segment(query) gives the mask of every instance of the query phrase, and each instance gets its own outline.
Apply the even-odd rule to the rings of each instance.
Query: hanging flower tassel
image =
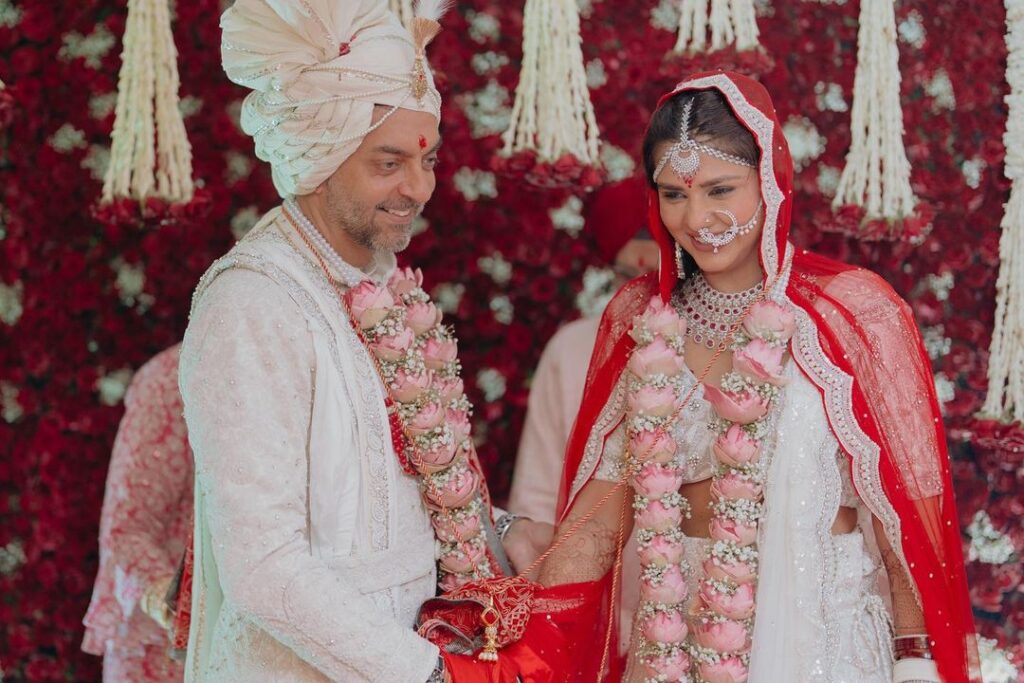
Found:
[[[1008,60],[1006,78],[1011,90],[1005,101],[1008,106],[1006,131],[1004,135],[1006,177],[1012,181],[1010,196],[1001,225],[1000,252],[1001,262],[997,285],[995,322],[990,349],[988,373],[988,395],[982,410],[984,416],[1007,422],[1024,420],[1024,333],[1024,119],[1024,10],[1024,0],[1005,0],[1006,11]]]
[[[524,13],[523,63],[509,127],[503,135],[503,151],[494,161],[495,170],[524,180],[539,187],[581,186],[585,189],[592,189],[601,183],[598,127],[587,84],[581,44],[579,15],[576,0],[527,0]]]
[[[903,141],[903,118],[900,100],[900,78],[894,8],[891,0],[862,0],[858,38],[858,60],[855,75],[851,123],[851,145],[833,203],[833,209],[840,212],[840,222],[832,229],[864,239],[899,239],[916,243],[923,240],[930,228],[925,206],[914,216],[918,201],[911,190],[910,167]]]
[[[192,197],[194,189],[191,173],[191,150],[179,108],[177,54],[173,41],[167,0],[129,0],[127,21],[124,37],[110,161],[103,185],[103,202],[108,203],[117,198],[129,197],[138,200],[153,196],[173,202],[188,202]]]
[[[758,40],[759,32],[753,0],[679,0],[680,18],[676,42],[661,69],[661,76],[677,76],[681,72],[722,69],[733,70],[755,76],[772,69],[774,62],[761,47]]]

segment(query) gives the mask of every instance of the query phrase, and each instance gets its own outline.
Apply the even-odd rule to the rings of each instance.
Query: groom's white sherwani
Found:
[[[434,536],[414,480],[401,471],[390,438],[382,385],[368,353],[351,328],[337,296],[312,254],[276,208],[206,274],[198,286],[181,356],[181,387],[196,466],[195,569],[187,675],[191,681],[365,681],[424,683],[434,669],[439,651],[412,629],[418,606],[435,591]],[[331,274],[346,287],[368,277],[354,267]],[[393,268],[393,263],[376,267],[381,279]]]

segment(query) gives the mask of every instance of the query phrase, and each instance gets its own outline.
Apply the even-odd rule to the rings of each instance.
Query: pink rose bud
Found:
[[[684,549],[681,543],[670,539],[662,535],[656,535],[647,546],[643,547],[639,552],[641,562],[645,565],[664,566],[677,564],[682,560]]]
[[[636,514],[636,524],[642,528],[651,529],[657,532],[664,532],[678,526],[682,517],[680,509],[676,507],[666,507],[660,500],[649,502],[646,508]]]
[[[419,268],[414,270],[408,267],[401,269],[396,269],[389,281],[388,286],[396,295],[401,296],[409,293],[417,288],[422,287],[423,279],[423,274]]]
[[[465,548],[470,554],[466,554],[462,545],[455,549],[441,555],[440,561],[441,567],[445,570],[452,573],[465,574],[472,572],[477,563],[484,557],[484,551],[480,548],[466,543]]]
[[[737,499],[743,499],[755,501],[760,499],[764,490],[761,484],[743,476],[736,472],[732,472],[714,480],[711,486],[711,494],[716,500]]]
[[[437,391],[442,404],[447,404],[464,394],[464,384],[462,379],[458,377],[435,378],[434,387]]]
[[[726,433],[716,439],[713,445],[713,453],[721,463],[735,467],[755,462],[760,458],[759,444],[748,436],[744,430],[738,425],[733,425]]]
[[[667,432],[660,430],[655,431],[645,430],[633,434],[630,438],[629,448],[633,456],[644,461],[651,461],[661,463],[668,463],[676,456],[677,444]]]
[[[643,664],[645,672],[649,677],[658,680],[660,675],[665,677],[659,680],[676,681],[686,677],[690,668],[690,660],[684,652],[678,651],[671,654],[646,659]]]
[[[721,418],[744,425],[755,422],[767,413],[768,405],[756,394],[752,392],[747,392],[740,394],[727,393],[711,385],[704,384],[704,397],[710,403]]]
[[[638,390],[630,393],[628,397],[629,410],[634,414],[641,414],[654,417],[666,417],[674,412],[679,401],[675,391],[672,387],[655,388],[651,386],[643,386]]]
[[[406,308],[406,322],[418,336],[434,328],[441,321],[441,313],[433,303],[425,302],[418,302],[410,305]]]
[[[653,334],[667,338],[675,336],[685,336],[686,324],[680,317],[672,305],[664,302],[659,295],[654,295],[641,317],[646,328]]]
[[[647,379],[660,374],[672,376],[680,372],[684,366],[684,360],[665,344],[665,340],[658,336],[653,342],[646,346],[638,348],[632,353],[627,366],[632,373],[642,379]]]
[[[468,412],[464,410],[457,410],[449,408],[447,411],[447,417],[448,423],[455,437],[456,442],[460,443],[469,437],[471,430],[471,425]]]
[[[746,683],[748,673],[746,665],[737,657],[728,657],[713,664],[700,664],[700,674],[706,683]]]
[[[688,588],[679,566],[675,565],[666,569],[664,574],[663,581],[655,584],[645,578],[641,579],[641,595],[643,599],[654,603],[677,604],[685,600],[688,593]]]
[[[735,583],[750,583],[756,578],[756,574],[752,566],[744,562],[734,562],[726,563],[714,558],[710,558],[704,561],[703,565],[705,572],[709,577],[724,581],[730,580]]]
[[[395,362],[399,360],[408,352],[415,340],[415,337],[411,329],[407,327],[403,327],[400,332],[382,337],[369,344],[370,348],[377,357],[385,361]]]
[[[448,516],[441,514],[434,514],[431,521],[439,539],[445,542],[455,543],[468,540],[478,535],[481,529],[481,520],[478,514],[467,516],[464,520],[456,522]]]
[[[788,383],[788,378],[782,376],[783,371],[782,360],[784,352],[783,348],[770,345],[759,339],[755,339],[744,348],[735,352],[733,358],[734,369],[742,375],[756,382],[766,382],[778,386],[783,386]]]
[[[479,481],[478,476],[474,471],[467,468],[450,476],[445,486],[438,491],[428,488],[426,492],[428,499],[437,505],[442,505],[447,508],[453,508],[460,507],[469,503],[476,493]]]
[[[420,410],[407,424],[407,430],[412,436],[422,435],[430,432],[442,424],[446,416],[445,410],[438,403],[428,403],[420,408]]]
[[[679,490],[683,482],[683,478],[679,470],[661,465],[653,462],[648,462],[633,477],[632,485],[638,493],[650,499],[659,499],[665,495]]]
[[[675,643],[683,641],[686,637],[688,628],[682,615],[677,612],[659,612],[645,619],[643,623],[643,631],[648,640],[659,643]]]
[[[754,305],[744,319],[743,326],[748,335],[754,338],[773,340],[784,342],[789,340],[795,331],[796,325],[795,317],[792,311],[788,308],[771,301],[762,301]]]
[[[700,595],[705,605],[717,613],[730,619],[737,620],[745,620],[753,615],[755,598],[753,585],[749,583],[740,585],[733,594],[717,592],[710,582],[706,581],[701,586]]]
[[[386,318],[390,310],[398,305],[392,295],[387,288],[377,286],[373,282],[366,280],[348,291],[345,295],[346,301],[353,317],[362,329],[370,329]]]
[[[711,539],[734,542],[742,546],[747,546],[755,542],[757,534],[757,529],[756,525],[742,524],[730,519],[715,517],[710,523],[709,527]]]
[[[442,471],[450,466],[455,459],[458,452],[458,448],[456,443],[453,441],[449,443],[440,443],[430,450],[422,451],[417,453],[415,465],[417,470],[423,474],[430,474]]]
[[[412,374],[404,369],[398,369],[389,387],[395,399],[402,403],[411,403],[416,401],[431,385],[433,378],[429,371],[418,374]]]
[[[433,370],[440,370],[447,364],[455,360],[457,353],[457,346],[455,341],[447,339],[442,340],[435,338],[430,338],[425,343],[423,349],[424,362],[427,367]]]
[[[726,620],[717,622],[699,622],[694,624],[694,638],[700,646],[712,649],[722,653],[741,653],[749,649],[749,635],[745,626],[737,621]]]

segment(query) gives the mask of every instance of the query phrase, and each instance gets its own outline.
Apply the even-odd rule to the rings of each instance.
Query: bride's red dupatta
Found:
[[[770,97],[760,83],[739,74],[719,72],[693,75],[663,97],[659,107],[680,91],[714,89],[722,93],[737,118],[752,132],[761,152],[759,174],[766,213],[759,254],[769,297],[794,307],[799,327],[789,350],[801,370],[820,391],[831,428],[850,462],[852,479],[865,505],[882,522],[888,538],[915,584],[932,643],[931,650],[944,683],[980,683],[981,678],[945,438],[930,363],[909,308],[884,280],[869,271],[794,248],[788,241],[792,212],[792,160]],[[544,588],[535,593],[535,609],[521,640],[500,652],[505,672],[522,665],[524,683],[618,681],[623,666],[615,638],[616,602],[611,572],[596,582]],[[580,488],[591,479],[597,463],[594,455],[615,425],[598,424],[635,344],[627,333],[633,319],[656,293],[667,302],[677,281],[672,239],[661,222],[656,191],[649,192],[649,228],[661,248],[661,272],[632,280],[617,294],[604,313],[588,373],[584,396],[567,448],[558,508],[560,521],[569,517]],[[455,683],[514,680],[479,676],[468,669],[453,669]],[[603,652],[611,655],[602,671]]]

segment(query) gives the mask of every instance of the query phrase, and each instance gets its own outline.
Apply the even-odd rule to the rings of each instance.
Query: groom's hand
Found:
[[[554,525],[547,523],[539,522],[526,518],[520,518],[513,522],[503,540],[503,546],[514,571],[522,574],[551,544],[554,532]],[[531,580],[535,580],[539,572],[539,566],[524,576]]]

